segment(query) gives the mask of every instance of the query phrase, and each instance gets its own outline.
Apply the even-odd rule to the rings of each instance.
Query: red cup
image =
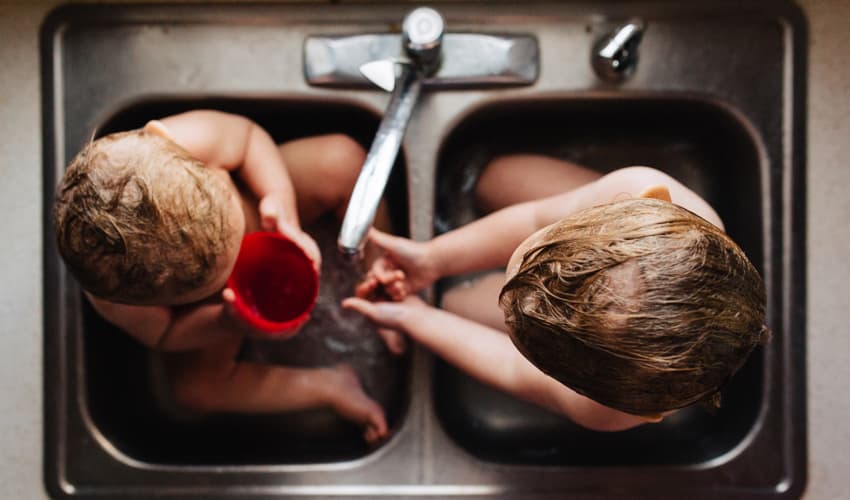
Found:
[[[306,321],[316,301],[318,293],[318,275],[311,260],[300,247],[281,234],[272,232],[254,232],[246,235],[243,239],[236,263],[226,285],[235,292],[234,308],[241,317],[252,326],[261,331],[269,333],[279,333],[296,328]]]

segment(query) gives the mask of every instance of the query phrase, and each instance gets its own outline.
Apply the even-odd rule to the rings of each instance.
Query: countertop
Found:
[[[850,499],[850,401],[846,394],[846,380],[850,379],[850,337],[840,316],[850,310],[850,276],[846,270],[850,256],[850,196],[846,193],[850,186],[850,119],[850,69],[846,55],[850,42],[850,3],[846,0],[800,0],[809,23],[807,195],[808,294],[807,315],[809,474],[805,499]],[[0,258],[5,285],[0,290],[0,395],[0,465],[0,498],[33,499],[46,497],[42,476],[42,397],[42,215],[41,112],[38,44],[38,29],[46,13],[63,1],[51,0],[31,2],[0,0],[0,173],[0,210],[4,240],[0,246]]]

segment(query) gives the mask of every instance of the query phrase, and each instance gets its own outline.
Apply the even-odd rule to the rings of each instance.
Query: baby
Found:
[[[152,349],[182,352],[171,356],[174,398],[185,407],[206,412],[275,412],[327,406],[363,427],[365,439],[372,444],[387,436],[387,426],[382,408],[364,392],[353,370],[348,365],[311,369],[292,368],[236,361],[242,338],[256,333],[233,313],[234,292],[224,286],[234,265],[244,233],[261,230],[282,232],[304,250],[319,271],[321,257],[316,243],[300,228],[328,212],[343,213],[365,155],[360,145],[342,135],[328,135],[294,140],[278,146],[262,128],[244,117],[201,109],[150,122],[142,129],[112,134],[89,143],[71,162],[58,188],[54,210],[56,235],[61,256],[97,313]]]
[[[539,156],[517,155],[495,159],[483,172],[475,191],[481,209],[489,215],[426,242],[417,242],[373,231],[369,238],[386,252],[344,307],[360,311],[384,329],[403,331],[451,363],[488,384],[563,415],[592,430],[615,431],[659,421],[676,410],[697,403],[719,406],[719,392],[746,360],[755,346],[768,340],[769,331],[764,324],[765,292],[761,277],[742,251],[725,233],[717,213],[695,193],[663,172],[644,167],[624,168],[603,176],[573,164]],[[457,287],[443,295],[443,310],[432,308],[412,294],[434,283],[440,277],[499,268],[507,272],[486,276],[469,287]],[[376,290],[389,295],[398,302],[375,301]]]

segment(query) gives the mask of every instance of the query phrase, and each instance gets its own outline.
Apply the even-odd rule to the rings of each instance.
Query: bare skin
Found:
[[[416,242],[372,230],[371,241],[384,250],[386,262],[376,262],[377,269],[363,285],[361,296],[345,299],[344,307],[359,311],[384,329],[400,330],[444,359],[485,383],[561,414],[588,428],[605,431],[623,430],[650,422],[659,422],[664,415],[630,415],[602,405],[577,393],[544,374],[519,353],[505,333],[506,327],[496,299],[500,288],[516,271],[522,256],[538,239],[546,227],[582,209],[624,197],[642,196],[674,201],[722,228],[722,223],[712,208],[695,193],[662,172],[645,167],[625,168],[604,176],[573,164],[561,163],[562,172],[555,174],[559,161],[527,155],[500,158],[489,166],[478,185],[477,199],[489,215],[427,242]],[[443,310],[429,306],[413,294],[429,286],[441,277],[506,267],[506,273],[497,272],[479,280],[471,286],[453,289],[443,297]],[[401,302],[371,301],[366,299],[377,286],[389,289],[391,298]],[[517,179],[518,175],[525,179],[547,179],[540,191]],[[522,184],[518,191],[503,188]],[[557,181],[561,189],[551,194]]]
[[[359,145],[343,135],[327,135],[296,140],[277,146],[263,129],[243,117],[212,111],[192,111],[149,123],[145,129],[174,141],[211,168],[219,170],[229,194],[231,224],[242,229],[228,244],[224,262],[204,286],[181,296],[167,298],[163,303],[132,305],[111,302],[86,294],[95,308],[105,318],[151,348],[166,351],[178,351],[174,384],[175,398],[183,404],[200,411],[275,412],[317,407],[330,407],[342,416],[361,425],[366,442],[375,443],[387,437],[388,430],[382,408],[364,392],[353,370],[347,365],[313,369],[293,368],[234,361],[244,336],[257,334],[233,312],[231,305],[235,297],[224,285],[233,267],[243,233],[259,230],[276,230],[288,236],[309,255],[318,271],[321,257],[316,242],[300,228],[328,212],[343,213],[365,155]],[[392,352],[403,352],[404,344],[390,337]],[[240,193],[230,175],[238,177],[249,191]]]

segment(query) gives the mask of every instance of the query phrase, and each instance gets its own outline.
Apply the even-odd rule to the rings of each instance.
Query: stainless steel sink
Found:
[[[394,32],[410,5],[352,2],[299,2],[264,5],[82,5],[59,7],[44,21],[41,38],[44,127],[45,252],[45,483],[51,496],[95,498],[132,497],[408,497],[595,498],[616,495],[651,497],[800,497],[806,482],[804,131],[806,25],[799,10],[787,2],[762,2],[745,7],[733,2],[582,3],[433,2],[446,21],[447,31],[522,34],[538,39],[541,71],[533,86],[480,89],[426,89],[411,122],[387,193],[398,230],[419,240],[477,217],[466,193],[482,166],[495,154],[537,151],[574,160],[604,171],[631,164],[649,164],[668,171],[708,198],[766,279],[772,342],[755,354],[724,393],[724,407],[714,416],[690,408],[663,424],[615,434],[593,433],[480,385],[418,348],[402,359],[389,357],[357,317],[349,321],[364,333],[352,357],[368,389],[386,406],[394,436],[382,446],[368,450],[354,429],[327,411],[275,416],[234,415],[200,419],[179,413],[164,396],[156,357],[101,321],[87,307],[56,253],[49,216],[53,190],[67,162],[92,135],[141,125],[148,119],[200,106],[242,113],[260,122],[278,140],[324,132],[345,132],[368,146],[389,96],[379,90],[318,88],[307,85],[302,72],[302,48],[306,36]],[[593,44],[621,20],[636,17],[647,23],[635,72],[621,84],[603,82],[590,68]],[[324,334],[304,332],[295,344],[251,345],[243,353],[282,363],[325,363],[339,359]],[[327,249],[333,248],[333,227],[322,223],[312,230],[330,234]],[[440,285],[427,296],[439,301]]]
[[[454,228],[475,218],[473,182],[489,159],[504,154],[533,152],[558,157],[605,172],[627,165],[652,165],[674,176],[706,198],[729,223],[727,230],[764,273],[764,234],[762,176],[758,142],[744,122],[719,104],[700,98],[609,96],[507,100],[474,109],[450,132],[440,153],[437,179],[436,224],[438,232]],[[757,352],[723,393],[723,407],[714,415],[693,406],[658,424],[616,434],[593,432],[480,384],[445,363],[437,364],[435,390],[438,416],[451,436],[464,448],[481,459],[507,463],[566,465],[695,465],[710,462],[733,450],[756,428],[764,401],[755,396],[764,394],[764,351]],[[458,282],[453,277],[444,287]]]

